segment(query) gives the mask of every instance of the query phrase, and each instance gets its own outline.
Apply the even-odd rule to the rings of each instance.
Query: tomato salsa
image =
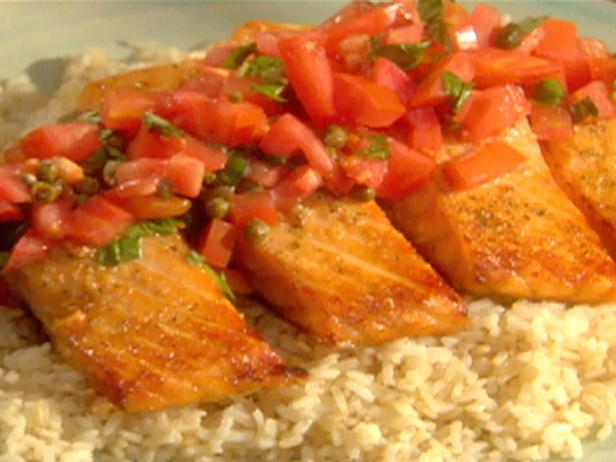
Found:
[[[83,109],[31,132],[0,156],[0,219],[3,245],[0,262],[6,271],[39,259],[63,241],[97,248],[98,262],[111,266],[140,256],[141,237],[184,230],[195,247],[194,261],[229,276],[237,290],[248,290],[241,274],[232,268],[235,246],[260,242],[283,214],[320,189],[337,196],[352,195],[359,200],[401,200],[439,169],[453,191],[474,188],[524,164],[525,157],[506,144],[490,139],[526,116],[540,141],[570,138],[575,122],[615,115],[616,60],[601,41],[580,38],[573,22],[539,16],[506,23],[497,8],[479,3],[471,12],[448,0],[399,0],[387,3],[354,2],[316,28],[253,22],[225,42],[213,47],[202,62],[190,63],[185,73],[151,89],[136,82],[123,86],[121,77],[88,100],[92,93],[84,92]],[[436,155],[447,138],[470,142],[468,152],[439,166]]]

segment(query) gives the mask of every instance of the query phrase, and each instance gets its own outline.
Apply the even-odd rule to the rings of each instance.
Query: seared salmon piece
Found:
[[[244,319],[225,298],[207,273],[187,261],[189,249],[178,236],[145,238],[143,258],[108,268],[99,265],[93,257],[92,251],[73,247],[54,250],[48,258],[8,274],[7,279],[15,290],[24,297],[37,317],[41,320],[62,357],[85,374],[94,386],[114,403],[131,411],[151,410],[204,401],[215,401],[227,396],[290,382],[299,372],[288,369],[281,358],[259,337],[253,332]]]
[[[523,120],[499,138],[525,156],[526,160],[513,171],[469,190],[451,191],[441,169],[437,169],[433,177],[402,201],[384,204],[394,225],[404,233],[431,264],[458,290],[479,296],[552,300],[575,303],[616,301],[616,266],[603,248],[597,235],[590,227],[583,216],[559,188],[542,158],[541,151],[527,122]],[[439,156],[440,163],[463,154],[471,147],[462,143],[448,143]]]
[[[573,138],[544,145],[544,157],[557,181],[572,200],[581,210],[602,239],[605,246],[614,258],[616,258],[616,119],[606,119],[576,125]]]
[[[384,214],[374,202],[361,202],[350,199],[335,199],[321,192],[305,200],[300,210],[283,216],[281,222],[272,228],[263,242],[254,244],[243,243],[240,249],[240,263],[250,274],[253,286],[285,318],[331,343],[349,341],[359,344],[374,344],[410,335],[454,333],[466,325],[465,306],[459,297],[392,226]]]

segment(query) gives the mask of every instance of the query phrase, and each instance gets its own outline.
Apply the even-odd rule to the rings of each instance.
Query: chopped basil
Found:
[[[215,270],[206,262],[204,257],[193,250],[189,253],[187,258],[189,263],[199,267],[205,271],[214,281],[222,292],[230,301],[235,302],[236,298],[227,281],[224,273],[220,273]]]
[[[167,120],[147,110],[143,117],[143,122],[146,129],[150,131],[156,131],[167,137],[184,137],[184,131],[176,127]]]
[[[448,28],[443,18],[444,4],[443,0],[419,0],[418,5],[418,10],[421,18],[424,23],[429,36],[434,40],[444,45],[445,49],[450,52],[453,48],[453,45],[450,38]]]
[[[1,251],[0,254],[0,270],[2,270],[8,261],[10,256],[10,252],[8,251]]]
[[[588,97],[585,98],[571,105],[570,108],[572,116],[574,122],[579,122],[585,120],[586,118],[599,116],[599,110],[595,103]]]
[[[402,44],[382,45],[380,41],[373,53],[376,55],[384,57],[395,63],[401,68],[405,70],[411,69],[419,65],[423,60],[426,49],[430,46],[431,42],[426,41],[416,44],[410,44],[406,43]],[[373,47],[377,42],[373,41]]]
[[[535,89],[533,95],[533,100],[545,106],[556,107],[560,105],[567,93],[565,88],[557,79],[546,79],[538,84]]]
[[[288,100],[281,95],[285,91],[286,87],[285,85],[277,84],[262,84],[252,83],[251,87],[253,91],[264,95],[278,102],[284,103]]]
[[[169,218],[164,219],[147,221],[140,222],[131,226],[124,232],[123,236],[115,239],[103,247],[99,248],[96,253],[96,259],[101,265],[108,266],[113,266],[143,257],[142,238],[145,237],[176,234],[177,230],[176,220]]]
[[[454,114],[458,114],[470,97],[473,86],[473,84],[465,81],[455,74],[449,71],[444,71],[442,75],[442,81],[445,92],[452,97],[452,107]]]
[[[498,34],[496,38],[495,44],[498,48],[511,50],[518,47],[526,36],[543,23],[549,17],[545,16],[540,17],[529,17],[517,23],[510,23],[503,28]]]
[[[246,59],[250,55],[256,52],[256,44],[253,42],[243,46],[239,47],[232,50],[224,63],[224,67],[231,68],[236,68],[240,66]]]
[[[224,185],[236,186],[244,176],[248,173],[249,165],[245,157],[241,152],[234,150],[230,150],[230,154],[225,168],[218,173],[218,182]]]
[[[389,159],[391,154],[389,143],[387,137],[383,135],[371,135],[366,137],[372,143],[367,147],[362,149],[356,154],[362,156],[367,157],[374,160],[381,160],[385,161]]]
[[[59,124],[60,123],[79,122],[97,125],[101,123],[102,121],[99,111],[92,110],[87,112],[79,111],[74,111],[70,113],[66,114],[58,119]]]
[[[240,70],[240,75],[245,76],[257,77],[261,78],[264,83],[274,83],[286,85],[288,82],[285,72],[284,62],[279,58],[264,56],[258,56],[244,64]]]
[[[99,135],[100,139],[107,152],[108,157],[115,160],[119,160],[123,161],[127,160],[127,156],[122,151],[125,147],[125,141],[122,134],[116,131],[109,129],[102,129]]]

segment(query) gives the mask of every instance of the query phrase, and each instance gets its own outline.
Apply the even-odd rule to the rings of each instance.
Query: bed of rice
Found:
[[[616,421],[616,305],[566,308],[561,304],[518,302],[507,309],[486,299],[470,302],[471,327],[459,335],[441,338],[404,339],[375,348],[333,350],[320,345],[253,303],[242,308],[258,331],[293,363],[307,367],[311,379],[297,386],[239,397],[214,405],[195,406],[133,416],[108,406],[89,389],[82,376],[58,358],[34,320],[18,311],[0,308],[0,462],[35,461],[240,461],[455,461],[544,460],[551,456],[582,457],[582,439],[603,439],[609,436]],[[52,120],[69,111],[83,82],[126,67],[125,63],[109,60],[101,50],[92,50],[66,62],[62,86],[51,100],[38,93],[26,76],[0,85],[0,147],[9,143],[28,128]],[[141,62],[158,62],[181,58],[179,51],[137,46],[132,57]]]

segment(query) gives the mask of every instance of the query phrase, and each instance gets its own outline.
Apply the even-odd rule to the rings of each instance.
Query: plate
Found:
[[[124,40],[154,41],[163,45],[189,49],[198,44],[224,39],[238,24],[257,19],[288,22],[319,23],[346,2],[317,0],[267,1],[206,0],[201,2],[95,2],[91,1],[51,3],[37,2],[3,3],[0,18],[0,41],[2,45],[0,79],[12,78],[26,71],[43,90],[52,91],[60,70],[57,62],[52,58],[78,53],[93,45],[109,49],[114,57],[126,53],[118,43]],[[597,37],[606,41],[612,50],[616,50],[616,31],[612,28],[616,20],[616,6],[603,1],[581,0],[576,1],[556,0],[549,1],[522,1],[498,2],[499,9],[515,18],[546,15],[574,20],[578,25],[580,35]],[[584,462],[613,462],[616,451],[616,434],[606,441],[586,445]]]

